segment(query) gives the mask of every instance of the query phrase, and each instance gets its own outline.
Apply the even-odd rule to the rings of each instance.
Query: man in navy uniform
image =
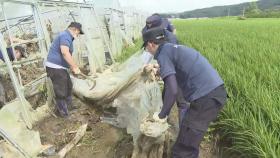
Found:
[[[167,42],[175,44],[178,44],[178,41],[176,36],[167,29],[164,25],[167,25],[162,23],[164,23],[164,22],[162,18],[157,14],[153,14],[153,15],[147,18],[146,23],[147,23],[145,27],[143,28],[143,32],[144,32],[152,28],[159,27],[164,28],[165,35],[167,39]],[[182,93],[181,89],[179,87],[178,94],[176,100],[178,109],[179,117],[178,116],[179,122],[179,128],[181,125],[181,123],[185,113],[187,111],[188,105],[183,96]],[[152,60],[153,56],[149,53],[145,51],[144,50],[143,56],[144,60],[144,64],[147,64]],[[165,88],[164,88],[163,93],[164,95],[165,89]]]
[[[198,158],[199,152],[199,146],[208,128],[210,122],[216,119],[217,115],[221,110],[226,102],[227,96],[223,81],[216,70],[212,66],[205,57],[201,55],[198,51],[188,47],[171,43],[167,43],[165,33],[163,28],[158,27],[147,30],[143,34],[144,47],[147,51],[152,54],[159,64],[161,77],[164,81],[165,91],[163,102],[163,106],[160,112],[155,113],[153,117],[155,121],[164,122],[168,116],[177,96],[178,90],[178,86],[181,90],[186,101],[190,102],[190,107],[186,113],[179,132],[176,142],[173,147],[172,152],[173,158]]]
[[[70,107],[72,103],[72,83],[68,71],[69,67],[74,74],[79,74],[80,70],[74,61],[72,57],[73,49],[73,40],[79,36],[79,34],[84,34],[82,30],[82,25],[77,22],[72,22],[65,31],[61,32],[53,41],[48,54],[46,64],[45,62],[48,78],[49,76],[51,80],[53,85],[55,96],[56,106],[59,113],[62,117],[66,117],[69,115],[68,111],[68,107]]]
[[[162,22],[161,26],[167,30],[175,35],[176,34],[176,30],[173,24],[166,18],[161,17],[160,14],[156,13],[152,14],[152,16],[159,16],[160,17]]]
[[[173,35],[172,29],[171,31],[168,26],[169,26],[166,21],[167,20],[162,20],[164,19],[157,14],[153,14],[155,15],[149,16],[146,20],[146,24],[144,28],[142,29],[142,33],[146,31],[151,28],[157,27],[161,27],[165,29],[165,32],[168,39],[168,42],[172,43],[176,44],[174,43],[178,44],[178,42],[177,38],[174,33]]]

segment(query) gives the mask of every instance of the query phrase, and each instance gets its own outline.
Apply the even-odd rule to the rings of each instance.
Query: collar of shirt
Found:
[[[155,55],[154,56],[155,59],[157,59],[164,45],[165,44],[168,42],[164,42],[164,43],[160,44],[157,50]]]
[[[74,38],[68,29],[66,29],[65,31],[71,38],[73,42]]]

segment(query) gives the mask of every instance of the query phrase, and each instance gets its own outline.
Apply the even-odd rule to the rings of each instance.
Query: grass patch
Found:
[[[142,39],[137,39],[134,44],[135,44],[134,46],[130,46],[126,48],[123,48],[122,54],[118,56],[115,60],[117,61],[115,62],[123,63],[125,61],[134,54],[141,49],[141,46],[143,42]]]
[[[183,20],[173,21],[176,26],[178,37],[181,43],[188,46],[196,49],[202,53],[218,71],[224,80],[230,98],[215,127],[222,133],[222,138],[232,141],[230,150],[242,153],[240,157],[257,158],[279,158],[280,154],[280,96],[280,54],[279,52],[280,48],[279,41],[280,33],[279,29],[280,23],[279,19],[249,19],[244,21],[235,19],[205,19],[201,20]]]

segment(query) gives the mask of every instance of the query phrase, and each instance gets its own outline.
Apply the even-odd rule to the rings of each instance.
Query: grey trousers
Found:
[[[177,139],[172,149],[172,158],[198,158],[199,152],[199,146],[207,130],[210,123],[211,122],[216,119],[217,116],[226,103],[227,95],[226,91],[223,85],[218,87],[205,96],[202,97],[190,103],[190,107],[185,114]]]

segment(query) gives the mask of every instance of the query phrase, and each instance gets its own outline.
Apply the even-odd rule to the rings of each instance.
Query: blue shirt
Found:
[[[167,38],[167,42],[170,43],[174,44],[178,44],[178,41],[176,35],[175,35],[167,30],[165,30],[165,34]]]
[[[65,46],[69,47],[70,54],[72,55],[73,51],[73,42],[74,38],[73,37],[68,30],[64,30],[66,31],[61,32],[53,41],[48,54],[47,61],[54,64],[59,65],[66,68],[69,68],[69,65],[64,58],[60,48],[60,46],[64,45]]]
[[[169,20],[165,18],[163,18],[161,19],[162,23],[163,24],[161,24],[163,28],[164,28],[170,32],[173,32],[175,28],[174,28],[173,24],[171,24]]]
[[[14,61],[14,57],[13,50],[10,46],[9,48],[6,48],[10,61]],[[5,62],[4,59],[3,55],[0,49],[0,59]]]
[[[213,68],[206,58],[202,56],[199,52],[191,48],[186,47],[181,45],[177,45],[169,43],[163,43],[158,49],[155,55],[155,58],[158,62],[160,66],[160,74],[163,79],[168,76],[172,74],[176,76],[176,79],[178,83],[178,86],[182,89],[184,97],[186,101],[190,102],[195,100],[206,95],[217,87],[223,84],[223,81],[216,70]]]

